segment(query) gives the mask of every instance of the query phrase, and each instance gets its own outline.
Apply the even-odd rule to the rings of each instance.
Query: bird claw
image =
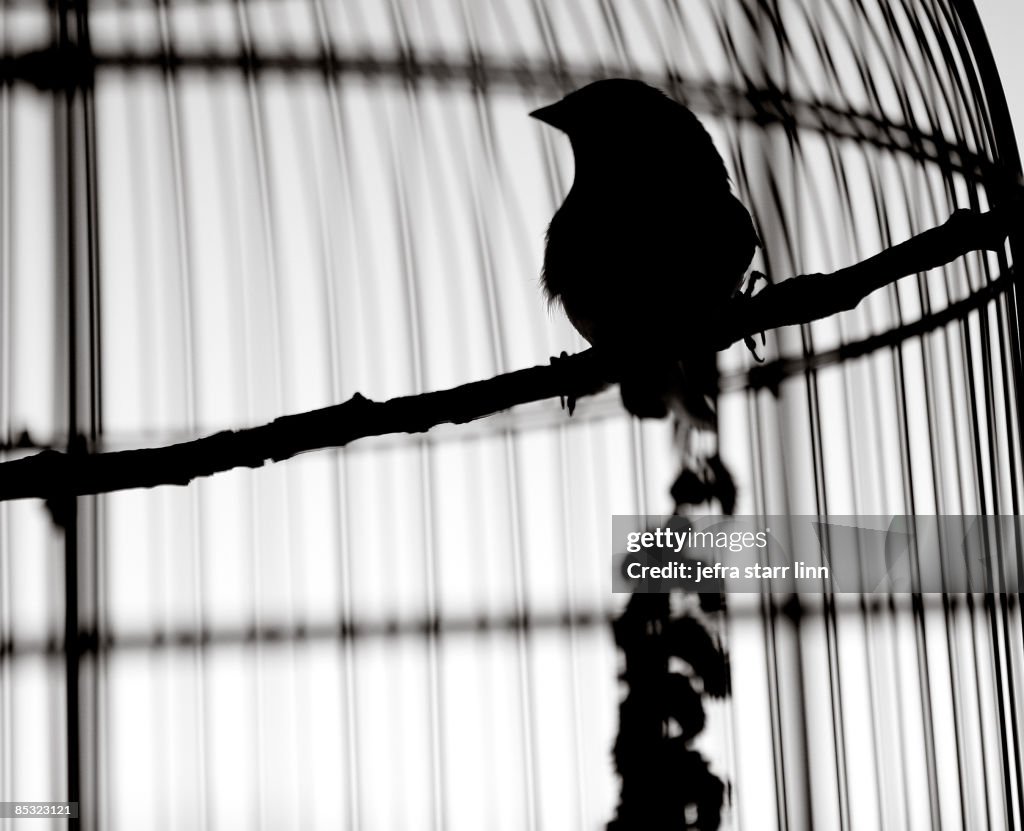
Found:
[[[756,344],[754,340],[751,336],[748,335],[744,337],[744,343],[754,358],[757,363],[764,363],[765,359],[758,354]],[[762,341],[762,345],[764,340],[764,333],[761,333]]]
[[[769,282],[767,277],[764,273],[757,270],[751,270],[745,287],[743,291],[743,295],[748,298],[751,297],[756,286],[759,281]]]
[[[758,281],[762,280],[767,283],[768,279],[764,273],[757,270],[752,270],[750,274],[743,292],[743,298],[751,298]],[[749,335],[744,337],[744,343],[755,359],[759,363],[764,363],[764,359],[758,355],[756,344],[753,338]],[[766,346],[766,340],[765,331],[760,331],[760,338],[762,347]]]
[[[559,396],[561,410],[568,409],[568,416],[572,416],[576,407],[577,399],[575,395],[570,394]],[[569,357],[567,352],[563,350],[559,356],[554,356],[550,358],[550,364],[554,367],[558,365],[557,362],[567,359]]]

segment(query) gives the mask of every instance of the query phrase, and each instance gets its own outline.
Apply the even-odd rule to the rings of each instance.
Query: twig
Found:
[[[310,412],[285,416],[259,427],[221,433],[165,447],[104,453],[67,454],[49,450],[0,465],[0,501],[24,498],[48,499],[162,485],[186,485],[194,479],[239,467],[255,468],[315,449],[344,446],[360,438],[396,433],[419,433],[441,423],[465,423],[524,403],[561,396],[581,397],[595,393],[616,380],[613,371],[597,350],[590,349],[547,365],[516,371],[446,390],[374,402],[357,393],[346,402]],[[871,258],[828,275],[804,275],[767,287],[751,298],[736,296],[718,317],[707,320],[704,327],[681,333],[680,354],[695,344],[712,343],[718,351],[763,330],[806,323],[854,308],[868,294],[901,278],[946,264],[972,250],[1000,250],[1012,225],[1021,221],[1023,200],[1017,198],[985,213],[958,210],[943,225],[922,233]]]

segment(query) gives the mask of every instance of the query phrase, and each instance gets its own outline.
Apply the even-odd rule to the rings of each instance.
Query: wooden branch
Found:
[[[946,265],[964,254],[977,250],[1000,250],[1010,230],[1024,221],[1024,197],[1018,197],[984,213],[958,209],[944,224],[913,237],[861,262],[829,274],[801,275],[766,288],[751,299],[736,298],[720,323],[721,336],[715,340],[719,350],[727,348],[734,342],[766,330],[807,323],[855,308],[870,293],[903,277]]]
[[[0,501],[31,497],[51,498],[63,495],[102,493],[125,489],[163,485],[186,485],[193,479],[238,467],[258,468],[268,460],[278,462],[309,450],[343,446],[357,439],[394,433],[419,433],[441,423],[464,423],[528,402],[571,394],[581,397],[598,391],[608,384],[598,354],[592,349],[545,366],[537,366],[446,390],[376,402],[357,393],[343,403],[308,412],[285,416],[259,427],[213,434],[199,439],[158,448],[91,454],[66,454],[52,450],[0,464]]]
[[[308,450],[344,446],[357,439],[394,433],[420,433],[442,423],[462,424],[528,402],[561,396],[583,397],[597,392],[617,379],[597,349],[590,349],[545,365],[512,372],[447,390],[374,402],[357,393],[344,403],[309,412],[281,417],[261,427],[216,433],[193,441],[157,448],[104,453],[62,453],[52,450],[0,464],[0,501],[34,497],[49,499],[163,485],[185,485],[197,478],[239,467],[259,468],[268,460],[278,462]],[[767,287],[753,297],[735,297],[719,317],[708,319],[704,328],[681,334],[680,351],[695,343],[713,343],[719,351],[755,333],[780,327],[808,323],[854,307],[868,294],[901,278],[946,264],[972,250],[999,250],[1014,223],[1021,223],[1023,199],[1016,199],[986,213],[958,210],[943,225],[922,233],[867,260],[828,275],[804,275]]]

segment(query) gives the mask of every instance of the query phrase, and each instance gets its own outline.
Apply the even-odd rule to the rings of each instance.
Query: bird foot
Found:
[[[764,273],[757,270],[751,270],[745,287],[743,291],[743,295],[748,298],[752,296],[758,282],[761,281],[768,283],[769,281],[767,277]]]
[[[764,363],[765,359],[758,354],[756,342],[751,336],[748,335],[744,337],[744,343],[757,363]],[[761,333],[762,341],[762,346],[764,343],[764,332]]]
[[[748,278],[747,283],[743,291],[744,298],[751,298],[759,279],[769,283],[767,276],[763,273],[757,270],[752,270]],[[749,335],[744,337],[744,343],[755,359],[759,363],[764,363],[764,359],[758,354],[756,344],[753,338]],[[765,331],[760,331],[760,338],[762,347],[766,345]]]
[[[568,409],[568,414],[571,418],[573,414],[576,406],[577,400],[573,394],[567,395],[559,395],[561,409]],[[558,367],[558,362],[563,361],[569,357],[567,352],[563,350],[559,356],[552,356],[549,363],[554,367]]]

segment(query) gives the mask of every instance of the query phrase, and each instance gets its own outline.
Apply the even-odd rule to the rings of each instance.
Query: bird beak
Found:
[[[564,117],[564,108],[561,106],[562,102],[558,102],[539,108],[529,113],[529,116],[556,128],[564,130],[566,125]]]

